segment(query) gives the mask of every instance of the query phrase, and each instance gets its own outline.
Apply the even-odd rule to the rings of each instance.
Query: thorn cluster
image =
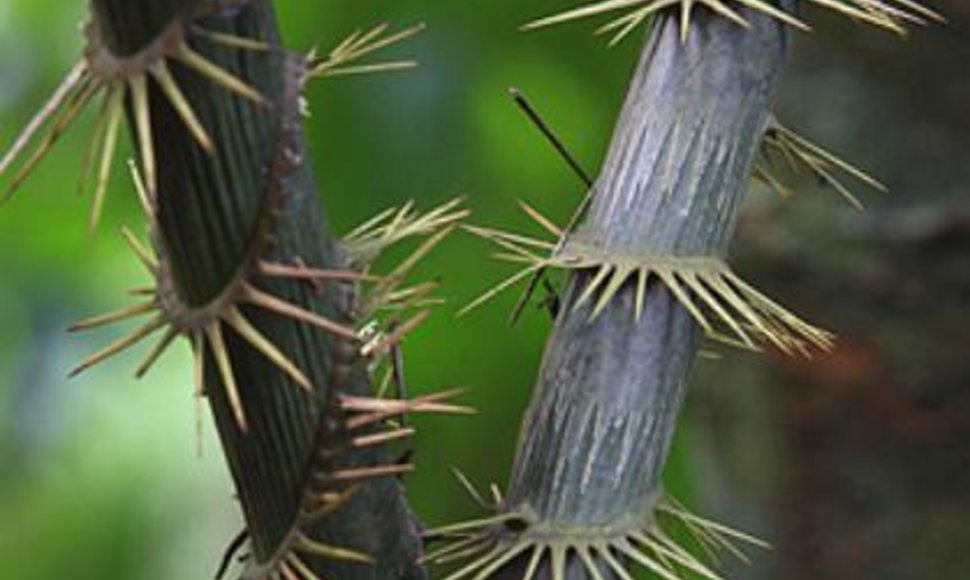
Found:
[[[269,562],[260,564],[251,561],[243,579],[321,580],[308,564],[308,558],[322,558],[333,561],[363,564],[372,563],[371,557],[359,550],[347,547],[335,546],[314,538],[314,530],[317,525],[353,499],[369,481],[406,474],[414,470],[412,463],[391,463],[361,466],[345,464],[344,460],[356,452],[385,446],[410,438],[415,432],[413,428],[396,425],[391,419],[409,413],[469,414],[475,410],[446,402],[460,392],[455,389],[409,400],[388,399],[339,395],[334,399],[335,403],[318,426],[315,449],[303,487],[301,504],[290,533]],[[360,356],[347,342],[339,343],[332,373],[336,391],[342,390],[353,366]]]
[[[364,259],[365,254],[354,254],[354,241],[363,241],[367,257],[375,258],[390,245],[408,237],[429,235],[428,240],[406,258],[387,276],[378,276],[359,270],[325,270],[298,264],[284,264],[258,259],[214,300],[203,307],[193,308],[180,301],[164,261],[156,258],[154,252],[126,228],[122,234],[155,282],[154,286],[136,292],[147,299],[133,306],[83,320],[72,327],[72,331],[86,330],[151,315],[146,323],[85,359],[70,375],[76,375],[136,345],[164,328],[164,334],[139,366],[136,375],[143,377],[179,336],[188,338],[196,355],[196,377],[204,377],[205,352],[211,352],[240,430],[247,430],[247,420],[224,333],[233,332],[285,373],[296,384],[312,395],[315,390],[307,375],[253,325],[246,311],[252,308],[263,310],[325,331],[358,349],[360,355],[377,360],[430,315],[426,307],[437,302],[429,296],[438,284],[426,283],[402,288],[402,284],[412,268],[450,233],[455,223],[467,216],[467,211],[458,209],[456,199],[424,215],[414,212],[412,203],[395,212],[390,222],[372,220],[348,236],[350,253]],[[334,320],[261,289],[260,279],[282,279],[312,283],[359,284],[372,283],[373,289],[366,293],[359,317],[366,321],[386,309],[394,319],[415,308],[422,309],[386,333],[373,334]],[[200,397],[206,389],[199,383],[197,387]],[[365,262],[357,262],[365,270]]]
[[[235,94],[258,105],[265,105],[265,99],[259,92],[208,59],[192,45],[196,40],[230,48],[259,51],[269,49],[265,42],[212,31],[176,18],[152,43],[130,56],[115,56],[103,41],[98,19],[92,16],[84,28],[87,44],[82,59],[74,66],[53,94],[17,137],[0,162],[0,176],[10,170],[18,159],[27,156],[0,197],[5,201],[20,187],[89,104],[100,97],[93,135],[82,164],[80,187],[83,192],[93,164],[95,170],[93,198],[89,221],[89,231],[96,230],[102,211],[108,181],[115,156],[126,103],[131,106],[136,144],[148,192],[154,195],[157,173],[152,133],[149,81],[155,84],[178,115],[201,149],[210,153],[214,148],[213,140],[171,72],[171,63],[177,63]],[[28,156],[27,149],[49,125],[47,132]]]
[[[636,564],[666,580],[684,580],[698,576],[710,580],[722,580],[722,576],[715,571],[673,534],[671,528],[681,528],[715,565],[719,563],[717,551],[725,550],[746,563],[747,557],[739,544],[768,548],[766,543],[750,535],[693,514],[671,497],[657,497],[646,516],[611,525],[595,527],[568,526],[539,521],[525,508],[507,511],[498,515],[441,527],[425,532],[426,541],[444,541],[444,546],[425,555],[426,562],[448,567],[459,561],[465,564],[446,576],[444,580],[486,580],[503,568],[517,562],[523,571],[521,580],[533,580],[545,568],[552,580],[563,580],[569,576],[568,570],[578,564],[592,579],[601,580],[613,574],[622,580],[633,580],[630,563]],[[461,476],[463,484],[477,501],[481,501],[478,492]]]
[[[885,185],[862,170],[788,128],[772,118],[767,127],[762,138],[760,150],[760,158],[753,167],[752,178],[761,182],[781,196],[788,197],[796,193],[776,174],[775,169],[785,169],[794,173],[805,172],[812,176],[821,184],[832,188],[854,207],[860,210],[864,209],[863,204],[850,188],[839,179],[838,174],[843,174],[879,192],[888,191]]]
[[[299,91],[308,79],[409,68],[411,60],[359,65],[354,62],[420,32],[422,24],[388,35],[386,24],[352,35],[324,57],[286,59],[284,93],[277,118],[276,155],[266,169],[267,180],[248,246],[235,272],[216,297],[201,305],[188,304],[177,288],[156,217],[157,167],[153,121],[156,94],[167,102],[200,149],[211,154],[218,146],[172,70],[184,69],[259,107],[271,106],[259,91],[206,57],[206,44],[238,51],[266,52],[276,49],[259,38],[246,38],[205,28],[197,22],[214,11],[239,4],[240,0],[222,0],[197,6],[171,22],[152,42],[131,56],[116,56],[103,40],[101,24],[94,14],[84,28],[87,44],[82,57],[0,160],[0,176],[21,162],[1,199],[7,199],[20,187],[89,104],[100,98],[92,141],[82,166],[82,189],[93,165],[96,183],[89,224],[92,233],[99,222],[124,115],[129,113],[140,164],[130,164],[139,200],[148,220],[149,243],[123,227],[121,234],[153,280],[152,286],[133,289],[134,305],[78,322],[70,330],[79,331],[145,318],[135,330],[90,355],[70,375],[77,375],[158,334],[159,338],[136,369],[136,376],[143,377],[181,336],[192,348],[197,401],[207,396],[207,365],[213,364],[239,431],[248,433],[249,423],[234,359],[240,353],[229,345],[242,343],[265,359],[326,412],[321,412],[312,457],[308,457],[300,507],[288,536],[270,563],[251,563],[245,578],[319,580],[309,563],[311,557],[365,564],[373,560],[355,549],[331,545],[314,536],[317,524],[349,502],[370,481],[412,471],[411,463],[361,464],[353,454],[408,439],[415,430],[392,420],[412,412],[464,414],[474,410],[449,403],[454,390],[409,400],[346,396],[350,373],[382,362],[389,351],[396,351],[405,336],[427,318],[437,283],[404,284],[411,270],[468,215],[457,199],[422,215],[411,204],[376,217],[347,235],[344,248],[351,264],[340,270],[306,264],[299,256],[280,257],[276,232],[291,192],[287,179],[299,165]],[[260,310],[334,335],[331,369],[330,389],[317,389],[312,376],[254,322]],[[353,304],[333,318],[318,311],[316,306],[293,302],[269,290],[279,280],[347,293]],[[385,276],[370,274],[371,264],[387,247],[412,236],[429,238]],[[246,540],[246,532],[233,542],[229,557]]]
[[[473,310],[515,284],[546,269],[582,270],[591,272],[591,276],[575,305],[577,310],[596,298],[590,317],[596,318],[626,284],[636,284],[635,317],[639,320],[643,312],[649,283],[661,283],[669,290],[711,338],[755,350],[763,343],[768,343],[787,353],[799,352],[808,357],[810,345],[826,351],[833,346],[833,336],[803,321],[744,281],[720,258],[705,256],[621,255],[570,239],[568,233],[531,207],[524,205],[524,210],[545,230],[560,237],[555,243],[500,230],[470,226],[464,229],[496,244],[505,251],[495,255],[499,259],[525,265],[523,269],[486,291],[462,310],[463,314]]]
[[[810,26],[798,17],[777,7],[769,0],[598,0],[592,3],[533,21],[522,27],[529,30],[622,11],[626,12],[598,28],[596,34],[612,34],[610,44],[616,44],[637,27],[649,21],[651,17],[668,10],[679,9],[681,39],[685,42],[689,35],[695,8],[702,7],[743,27],[749,27],[749,22],[738,8],[743,8],[769,16],[801,30],[810,31]],[[900,34],[905,34],[906,25],[924,25],[931,21],[944,21],[940,14],[915,0],[807,0],[812,4],[838,13],[858,21]]]
[[[383,23],[367,31],[358,30],[351,34],[325,56],[318,56],[316,49],[312,49],[307,56],[307,65],[306,80],[331,77],[395,71],[413,68],[418,64],[412,60],[396,60],[367,64],[355,64],[355,62],[371,54],[419,34],[425,28],[424,24],[418,24],[391,34],[385,34],[389,28],[389,23]]]

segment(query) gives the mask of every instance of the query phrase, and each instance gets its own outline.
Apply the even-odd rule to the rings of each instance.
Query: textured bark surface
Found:
[[[566,242],[597,246],[605,255],[626,255],[647,261],[656,256],[722,256],[735,225],[739,205],[785,55],[786,30],[775,21],[753,15],[750,31],[700,12],[686,44],[680,42],[677,18],[661,16],[651,33],[635,75],[586,218]],[[599,525],[648,513],[675,427],[687,375],[697,347],[698,329],[686,311],[663,285],[651,283],[641,321],[634,320],[635,281],[630,279],[599,317],[590,322],[590,307],[572,308],[579,291],[590,281],[590,271],[574,274],[565,306],[548,344],[536,395],[525,421],[509,494],[510,505],[528,504],[545,520]]]
[[[639,323],[633,319],[634,288],[626,287],[594,321],[589,320],[591,305],[559,318],[547,346],[537,392],[524,423],[524,431],[507,500],[512,508],[527,504],[543,521],[566,524],[599,525],[647,521],[651,516],[650,496],[658,490],[659,480],[684,393],[685,381],[697,345],[698,329],[690,317],[661,285],[653,285],[647,296],[647,306]],[[579,291],[589,279],[589,274],[578,274],[563,305],[570,309]]]
[[[680,42],[678,20],[672,14],[658,17],[636,70],[607,158],[595,186],[587,217],[570,239],[604,248],[611,253],[639,256],[724,256],[736,223],[738,206],[745,193],[753,156],[765,125],[786,52],[788,31],[776,21],[746,11],[744,15],[753,25],[747,30],[703,10],[696,10],[687,43]]]
[[[242,276],[264,291],[338,322],[352,323],[352,297],[336,286],[253,277],[253,248],[265,248],[257,256],[279,262],[329,269],[345,268],[319,204],[315,181],[304,148],[298,102],[303,60],[283,50],[270,1],[252,0],[218,12],[196,23],[206,29],[269,42],[271,50],[257,51],[225,47],[204,38],[189,38],[192,49],[261,93],[268,103],[261,105],[242,98],[173,61],[172,72],[216,146],[212,154],[202,150],[154,83],[151,88],[153,138],[158,168],[158,190],[154,200],[159,227],[156,242],[174,287],[162,289],[192,308],[208,305]],[[240,430],[210,349],[205,353],[207,394],[245,518],[256,561],[267,561],[293,526],[317,441],[321,410],[334,394],[335,338],[328,333],[273,313],[242,307],[245,317],[307,375],[317,391],[310,396],[278,367],[227,327],[224,331],[249,430]],[[420,543],[399,482],[389,478],[368,484],[349,503],[312,529],[312,537],[371,555],[374,565],[312,561],[316,573],[344,578],[421,578]],[[94,0],[95,14],[104,19],[114,43],[130,51],[191,8],[185,0],[157,1]],[[369,395],[370,385],[366,372],[354,372],[341,391]],[[389,463],[388,453],[377,451],[346,458],[347,465]],[[359,367],[359,360],[341,362]]]

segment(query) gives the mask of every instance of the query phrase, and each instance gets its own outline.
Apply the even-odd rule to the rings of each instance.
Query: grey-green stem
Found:
[[[636,526],[650,518],[652,494],[656,492],[683,396],[686,376],[694,356],[699,331],[693,321],[662,286],[654,284],[648,293],[641,321],[633,321],[634,289],[626,286],[597,318],[590,322],[591,304],[559,317],[547,347],[536,394],[528,412],[508,496],[509,505],[515,508],[527,506],[543,521],[569,526],[595,526],[634,522]],[[563,307],[570,308],[591,274],[579,272],[573,279]]]
[[[686,44],[681,42],[675,16],[659,16],[638,65],[586,217],[570,239],[618,253],[649,256],[725,256],[735,226],[739,205],[745,193],[753,158],[768,117],[769,110],[786,51],[787,29],[779,22],[749,11],[742,14],[753,24],[748,30],[697,7]]]
[[[681,41],[677,16],[668,12],[658,17],[650,32],[589,207],[575,231],[568,235],[565,248],[595,247],[598,255],[639,258],[648,267],[651,260],[678,257],[722,257],[726,254],[753,159],[784,62],[788,32],[779,22],[745,11],[752,28],[746,29],[698,8],[686,44]],[[667,288],[654,278],[648,285],[643,313],[638,321],[633,314],[638,289],[632,276],[598,317],[591,320],[592,301],[579,308],[572,307],[596,270],[573,273],[562,309],[546,349],[536,393],[524,421],[507,500],[507,509],[533,514],[546,530],[550,524],[565,533],[591,536],[650,528],[661,492],[661,476],[684,397],[689,370],[698,348],[699,327]],[[498,576],[511,578],[521,572],[521,559]],[[571,578],[586,578],[574,561],[566,575]]]

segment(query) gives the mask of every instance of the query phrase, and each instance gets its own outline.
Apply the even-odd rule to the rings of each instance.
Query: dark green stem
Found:
[[[303,59],[282,49],[270,0],[250,0],[213,13],[193,25],[270,44],[268,51],[225,47],[203,37],[188,37],[193,50],[262,94],[267,102],[261,105],[235,95],[222,86],[173,60],[169,63],[176,80],[214,143],[214,152],[203,151],[157,85],[150,84],[151,117],[159,183],[153,201],[159,228],[154,237],[170,286],[161,289],[170,299],[191,310],[215,304],[242,279],[294,305],[353,327],[353,294],[344,286],[269,279],[255,273],[256,259],[328,269],[346,268],[319,203],[317,189],[304,144],[299,107]],[[237,422],[211,348],[204,353],[206,392],[246,521],[254,562],[263,564],[271,560],[293,528],[320,439],[323,409],[333,409],[337,390],[367,396],[371,391],[367,373],[355,373],[347,384],[333,384],[338,339],[331,334],[272,312],[242,306],[248,320],[309,378],[316,390],[309,395],[278,367],[225,324],[221,324],[248,425],[244,431]],[[309,536],[370,555],[375,564],[336,564],[317,557],[302,556],[316,574],[351,579],[423,578],[418,537],[399,484],[390,478],[368,483],[354,499],[326,519],[304,530]],[[208,2],[181,0],[93,0],[95,18],[121,52],[135,50],[177,17],[186,18]],[[350,465],[386,464],[393,460],[385,450],[348,456],[343,462]]]
[[[186,11],[192,0],[156,0],[152,2],[144,2],[128,0],[93,0],[91,4],[96,18],[104,25],[102,30],[103,40],[108,48],[115,54],[122,57],[136,53],[151,43],[169,24]]]

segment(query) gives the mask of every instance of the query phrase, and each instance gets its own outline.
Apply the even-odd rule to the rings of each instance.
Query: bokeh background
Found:
[[[773,541],[775,550],[753,554],[753,567],[732,571],[736,578],[963,579],[970,564],[970,270],[970,6],[961,0],[935,0],[951,23],[898,38],[810,10],[817,32],[798,34],[777,109],[782,120],[869,170],[892,188],[889,196],[859,189],[869,211],[858,213],[831,192],[802,181],[803,194],[788,200],[754,189],[735,246],[736,268],[782,302],[843,337],[837,352],[810,362],[733,352],[712,344],[691,379],[693,389],[667,478],[669,487],[694,507]],[[89,199],[77,196],[77,176],[91,120],[88,116],[0,213],[0,571],[17,580],[211,578],[226,543],[241,526],[218,443],[205,411],[198,435],[187,348],[167,357],[144,381],[131,378],[138,356],[123,356],[72,381],[65,375],[84,355],[118,334],[118,328],[74,337],[64,331],[76,319],[120,306],[145,276],[116,233],[121,224],[143,224],[124,171],[114,171],[103,229],[93,238],[84,233]],[[338,232],[383,209],[413,199],[423,207],[464,195],[478,222],[525,230],[533,227],[515,208],[521,198],[563,222],[582,195],[582,186],[507,97],[507,87],[521,87],[585,165],[594,170],[603,156],[639,46],[637,37],[609,49],[588,22],[526,35],[516,28],[527,19],[563,8],[562,0],[299,2],[277,1],[285,36],[293,48],[330,47],[353,30],[387,20],[402,26],[423,20],[430,29],[394,52],[422,62],[413,73],[325,81],[311,87],[308,132],[325,205]],[[406,481],[414,507],[430,523],[442,523],[479,512],[450,471],[458,467],[478,484],[504,483],[548,328],[547,316],[534,308],[512,329],[506,319],[518,295],[513,291],[463,319],[454,312],[510,270],[488,258],[488,246],[457,234],[423,266],[422,274],[442,279],[450,303],[407,342],[408,379],[414,391],[466,385],[466,400],[481,410],[476,417],[420,419],[416,473]],[[0,144],[7,145],[79,54],[84,1],[8,0],[0,3]]]

